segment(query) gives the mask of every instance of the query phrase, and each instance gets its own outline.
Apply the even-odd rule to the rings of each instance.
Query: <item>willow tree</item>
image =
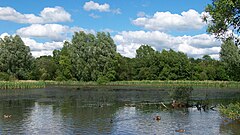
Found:
[[[29,47],[25,45],[21,38],[17,35],[15,36],[7,36],[1,39],[0,40],[0,72],[3,72],[16,78],[17,79],[29,79],[31,70],[32,68],[33,58],[30,52],[30,51]]]
[[[71,41],[72,42],[65,43],[64,48],[59,52],[55,51],[55,54],[58,58],[58,64],[62,65],[66,65],[63,67],[68,67],[68,69],[64,68],[60,71],[66,71],[66,74],[62,74],[62,76],[67,76],[83,81],[96,81],[100,78],[104,78],[109,81],[114,80],[115,80],[116,74],[117,55],[116,50],[116,46],[114,42],[109,33],[98,32],[96,35],[86,33],[81,31],[82,32],[75,32]],[[71,72],[71,75],[68,73]]]

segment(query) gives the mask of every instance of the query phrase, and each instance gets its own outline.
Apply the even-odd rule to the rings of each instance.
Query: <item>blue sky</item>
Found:
[[[99,31],[106,31],[110,33],[117,46],[117,51],[123,55],[129,57],[134,57],[136,49],[142,44],[150,44],[155,50],[169,49],[171,48],[177,51],[181,51],[187,54],[191,57],[201,57],[205,54],[208,54],[214,58],[218,58],[218,54],[220,49],[220,43],[213,38],[215,37],[206,34],[206,24],[201,21],[201,16],[205,14],[204,9],[206,5],[211,3],[211,0],[200,0],[196,1],[182,0],[170,0],[166,1],[160,0],[131,0],[127,1],[119,0],[70,0],[66,1],[60,0],[6,0],[0,2],[0,33],[1,37],[17,34],[21,36],[26,45],[30,46],[32,53],[35,57],[42,55],[49,55],[53,49],[59,49],[62,47],[63,41],[71,39],[73,32],[82,30],[89,33],[95,33]]]

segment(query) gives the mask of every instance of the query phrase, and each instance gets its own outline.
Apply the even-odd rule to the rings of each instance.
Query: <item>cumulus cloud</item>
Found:
[[[83,7],[85,9],[83,10],[89,11],[93,10],[97,10],[101,12],[109,12],[110,10],[110,5],[106,3],[101,5],[101,4],[93,2],[94,1],[88,1],[90,2],[86,2]]]
[[[143,27],[148,30],[170,31],[173,30],[183,31],[195,29],[195,30],[202,29],[206,24],[203,22],[201,17],[204,12],[200,14],[196,11],[192,9],[189,10],[180,14],[182,15],[177,14],[173,14],[169,12],[157,12],[152,16],[151,17],[143,15],[144,14],[140,12],[138,15],[140,17],[136,19],[131,22],[134,24],[134,25]]]
[[[79,27],[71,27],[63,25],[57,24],[44,24],[46,25],[38,24],[32,24],[31,26],[18,29],[16,32],[16,33],[22,37],[36,37],[47,38],[53,41],[60,41],[64,40],[74,33],[76,31],[83,31],[87,33],[95,33],[95,31],[91,30],[84,29]]]
[[[17,30],[16,33],[22,37],[45,37],[52,39],[52,40],[57,41],[61,40],[65,38],[68,31],[69,31],[69,27],[68,26],[64,26],[59,24],[47,24],[43,25],[39,24],[34,24],[28,27],[25,27]]]
[[[35,14],[24,14],[17,12],[14,8],[8,7],[0,7],[0,20],[10,21],[14,22],[19,23],[38,24],[50,23],[59,22],[64,22],[71,21],[71,15],[67,12],[61,7],[55,6],[57,7],[52,8],[48,7],[45,8],[41,11],[39,16],[33,15]]]
[[[124,31],[112,37],[117,45],[117,51],[123,55],[127,57],[135,57],[136,53],[136,49],[138,49],[142,44],[146,44],[150,45],[155,49],[159,51],[163,49],[172,49],[176,51],[180,51],[186,53],[188,56],[197,58],[201,57],[206,54],[215,56],[215,59],[219,53],[220,49],[220,42],[217,40],[212,36],[205,34],[198,35],[192,36],[172,36],[160,31],[147,31],[149,32],[141,31]]]
[[[22,38],[22,39],[25,44],[26,45],[30,47],[31,52],[34,57],[37,57],[45,55],[52,55],[53,50],[57,49],[61,49],[62,48],[64,43],[62,42],[64,41],[60,42],[51,42],[39,43],[32,39],[28,38]]]
[[[0,35],[0,39],[1,37],[2,39],[6,36],[11,36],[7,33],[3,33]]]
[[[110,5],[106,3],[102,4],[96,3],[98,2],[90,1],[88,2],[86,2],[83,7],[84,10],[87,11],[96,10],[100,12],[111,12],[115,14],[121,14],[121,12],[119,8],[117,9],[110,9]]]

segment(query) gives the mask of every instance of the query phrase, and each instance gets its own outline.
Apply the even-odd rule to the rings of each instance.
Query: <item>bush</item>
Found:
[[[98,76],[97,83],[100,84],[105,84],[111,81],[105,76],[100,76],[99,78]]]
[[[0,72],[0,81],[8,81],[9,79],[9,75],[8,74],[4,72]]]
[[[226,106],[221,105],[219,109],[220,112],[223,116],[233,120],[240,120],[240,103],[238,102],[234,104],[232,103]]]

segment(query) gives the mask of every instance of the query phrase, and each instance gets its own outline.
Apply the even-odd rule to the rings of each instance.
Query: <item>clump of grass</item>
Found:
[[[223,116],[233,120],[240,120],[240,103],[238,102],[236,103],[232,103],[226,106],[221,105],[219,109],[220,112]]]
[[[42,81],[0,81],[0,89],[21,89],[36,88],[43,88],[45,87],[45,83]]]

